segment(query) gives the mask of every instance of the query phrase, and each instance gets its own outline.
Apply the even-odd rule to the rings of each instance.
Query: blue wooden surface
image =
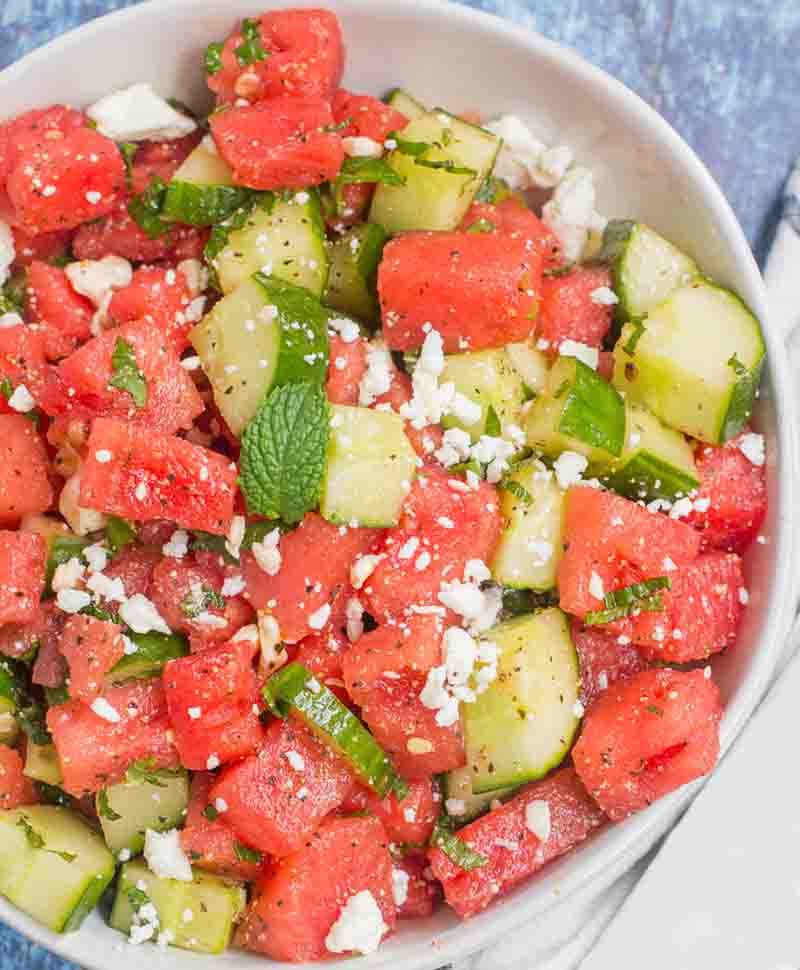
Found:
[[[800,113],[798,109],[798,52],[800,48],[800,0],[525,0],[463,0],[473,6],[495,12],[571,46],[627,84],[658,109],[700,154],[727,194],[760,260],[764,258],[773,230],[781,186],[795,158],[800,154]],[[62,32],[105,12],[131,5],[138,0],[0,0],[0,68]],[[71,966],[0,925],[0,970],[68,970]]]

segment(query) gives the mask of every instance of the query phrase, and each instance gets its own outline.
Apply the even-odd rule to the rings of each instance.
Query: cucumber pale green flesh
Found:
[[[550,363],[546,355],[534,347],[531,342],[506,344],[505,350],[513,366],[518,372],[527,388],[536,395],[540,394],[546,389],[550,367]]]
[[[43,782],[50,785],[61,785],[62,777],[56,749],[53,744],[36,744],[29,740],[26,749],[26,757],[23,772],[26,776],[34,780]]]
[[[699,280],[679,289],[643,321],[644,330],[640,334],[633,324],[626,324],[614,350],[615,364],[613,382],[626,396],[626,400],[643,405],[668,425],[689,435],[711,443],[722,443],[737,434],[749,419],[764,360],[765,348],[758,321],[739,298],[732,293],[705,280]]]
[[[518,495],[506,488],[501,491],[501,507],[506,524],[491,564],[492,577],[506,587],[546,590],[555,586],[558,566],[563,550],[564,494],[555,481],[553,473],[535,459],[520,464],[507,478],[506,482],[513,482],[525,490]]]
[[[35,805],[11,811],[0,811],[0,892],[26,913],[55,932],[67,932],[78,928],[85,917],[94,907],[114,875],[114,860],[99,834],[93,831],[80,816],[65,808],[48,805]],[[43,846],[36,848],[31,843],[35,836],[28,837],[26,825],[43,840]]]
[[[255,273],[261,271],[265,274],[306,289],[319,298],[324,291],[328,275],[328,259],[325,241],[325,228],[321,213],[318,195],[314,192],[304,192],[285,199],[274,196],[270,205],[264,200],[253,208],[243,228],[231,231],[226,246],[212,261],[223,293],[228,294],[235,290]]]
[[[559,764],[568,753],[579,722],[575,709],[579,691],[579,672],[577,656],[570,634],[568,618],[560,609],[553,608],[505,622],[487,632],[483,637],[500,648],[497,679],[474,703],[462,705],[467,761],[472,774],[472,789],[478,794],[525,783],[542,777]]]
[[[247,189],[234,185],[231,170],[221,157],[201,143],[192,152],[181,165],[167,186],[162,213],[164,218],[198,226],[207,226],[224,220],[243,204],[251,193]]]
[[[284,716],[291,710],[319,737],[348,763],[360,780],[382,797],[394,790],[403,789],[403,784],[397,775],[388,756],[357,717],[326,687],[318,682],[309,670],[301,664],[292,662],[270,677],[263,690],[264,699],[273,712]]]
[[[111,927],[126,934],[130,932],[134,911],[129,892],[138,888],[147,896],[157,910],[159,919],[158,932],[170,931],[173,935],[171,945],[196,952],[217,953],[224,951],[230,940],[234,925],[244,910],[246,903],[246,892],[244,886],[234,881],[194,870],[192,883],[156,877],[142,861],[134,860],[122,866],[109,922]]]
[[[133,679],[145,679],[159,675],[168,661],[185,656],[189,653],[188,642],[185,637],[173,634],[169,635],[153,632],[145,634],[137,634],[130,631],[127,636],[138,647],[135,653],[127,654],[111,669],[105,678],[106,685],[111,686]]]
[[[153,772],[150,780],[120,783],[101,790],[96,797],[96,808],[106,843],[115,855],[125,848],[134,856],[143,850],[146,830],[165,831],[176,827],[182,822],[188,802],[189,792],[188,773],[181,771]]]
[[[409,230],[451,230],[459,225],[484,179],[492,170],[501,142],[497,136],[486,130],[467,123],[438,109],[420,116],[409,123],[401,133],[404,140],[434,146],[422,156],[413,156],[396,149],[388,157],[388,164],[406,180],[403,186],[377,185],[368,220],[380,224],[391,234]],[[470,169],[476,174],[453,174],[441,168],[430,168],[419,162],[450,162],[453,166]]]
[[[242,432],[269,391],[283,384],[298,381],[323,382],[327,373],[328,353],[327,324],[333,313],[324,309],[309,292],[276,279],[258,274],[218,302],[211,311],[188,335],[203,364],[203,368],[213,388],[216,403],[230,428],[237,435]]]
[[[387,104],[404,115],[411,121],[427,113],[426,107],[403,89],[398,88],[389,92],[385,99]]]
[[[481,407],[481,417],[475,424],[467,425],[450,416],[443,418],[443,427],[460,427],[469,433],[476,442],[485,431],[489,407],[493,408],[502,425],[518,422],[524,398],[523,380],[513,366],[504,348],[490,350],[450,355],[445,357],[445,366],[440,378],[440,383],[453,382],[456,390]]]
[[[691,447],[681,433],[667,427],[645,409],[636,405],[626,404],[626,444],[619,461],[612,466],[606,482],[610,488],[632,499],[649,501],[658,498],[672,500],[687,495],[699,487],[699,479]]]
[[[699,275],[699,270],[694,261],[672,244],[645,225],[631,221],[613,220],[606,227],[599,259],[612,265],[614,276],[614,287],[620,302],[617,308],[618,317],[623,320],[635,319],[646,315],[667,299],[674,291]]]
[[[416,454],[405,432],[403,419],[394,413],[347,406],[331,405],[332,416],[325,474],[319,511],[325,519],[338,524],[356,522],[363,527],[390,527],[397,524],[403,503],[407,497],[416,474]]]
[[[469,764],[459,768],[447,772],[444,779],[445,796],[447,800],[453,799],[459,802],[463,802],[463,810],[452,816],[457,823],[465,823],[473,820],[486,812],[494,800],[503,800],[512,794],[517,788],[511,787],[475,795],[472,789],[472,783],[471,770]]]
[[[333,242],[329,249],[330,269],[323,303],[347,314],[352,314],[369,323],[375,323],[380,315],[376,290],[377,271],[387,237],[386,231],[376,223],[365,223],[353,227]]]

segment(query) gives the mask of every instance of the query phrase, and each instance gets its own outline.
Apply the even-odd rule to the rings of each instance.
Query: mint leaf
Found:
[[[123,518],[111,515],[108,518],[106,526],[106,539],[113,556],[115,556],[124,548],[136,541],[136,532],[134,526]]]
[[[154,787],[162,788],[166,787],[166,778],[178,776],[182,769],[157,769],[155,759],[147,758],[134,761],[126,771],[125,781],[130,784],[148,784]]]
[[[517,481],[513,479],[504,479],[498,484],[497,489],[508,492],[527,507],[531,506],[533,501],[531,494],[526,488]]]
[[[403,186],[407,179],[398,173],[383,159],[377,159],[361,157],[354,157],[345,159],[336,181],[338,185],[364,182],[375,183],[380,182],[393,186]]]
[[[631,323],[633,329],[627,341],[623,344],[622,349],[627,355],[632,356],[635,352],[637,346],[646,329],[642,320],[638,319],[633,319]]]
[[[501,435],[502,431],[501,421],[493,405],[490,405],[488,409],[485,424],[484,435],[491,437],[497,437]]]
[[[108,797],[107,789],[103,788],[98,793],[98,813],[101,817],[111,821],[117,821],[123,817],[113,810],[110,805]]]
[[[470,225],[466,231],[473,234],[494,232],[497,228],[496,224],[484,218],[480,218]]]
[[[16,824],[23,829],[28,843],[30,847],[36,849],[42,848],[46,845],[44,837],[32,827],[27,817],[23,815],[18,820]]]
[[[247,66],[259,61],[265,60],[271,54],[263,48],[260,33],[259,19],[245,18],[242,23],[243,43],[234,50],[240,66]]]
[[[452,159],[432,160],[417,157],[414,161],[414,165],[445,171],[450,174],[461,175],[477,176],[478,172],[474,169],[469,167],[457,165]]]
[[[489,861],[487,857],[474,850],[452,832],[450,819],[442,814],[437,821],[430,838],[430,845],[440,849],[447,857],[463,870],[470,871],[487,865]]]
[[[413,141],[402,138],[396,133],[390,133],[387,140],[392,140],[396,142],[396,149],[399,153],[410,156],[415,157],[423,155],[433,147],[432,143]]]
[[[132,169],[136,153],[138,149],[138,145],[133,142],[122,142],[117,146],[122,156],[126,170],[126,179],[129,189],[131,185]]]
[[[325,465],[329,433],[330,409],[324,389],[312,383],[297,383],[283,386],[273,391],[247,426],[243,435],[240,462],[240,484],[250,512],[269,518],[278,518],[289,524],[300,522],[306,512],[318,505]]]
[[[202,811],[202,815],[208,820],[212,822],[216,820],[219,816],[219,812],[213,804],[208,804]]]
[[[123,338],[117,337],[112,357],[112,377],[109,382],[110,386],[125,391],[130,394],[137,408],[145,407],[147,400],[147,382],[137,363],[132,345]]]
[[[262,860],[262,856],[260,852],[245,845],[237,841],[234,844],[234,851],[236,856],[240,861],[260,864]]]
[[[269,213],[275,204],[275,195],[271,192],[253,192],[240,207],[224,221],[214,226],[204,251],[204,256],[207,262],[211,263],[227,245],[230,233],[244,227],[254,209],[259,208]]]
[[[166,233],[172,226],[161,218],[161,214],[167,190],[166,183],[157,175],[152,180],[145,192],[135,196],[128,202],[128,213],[137,224],[152,240],[158,238]]]
[[[194,618],[212,608],[224,609],[226,604],[223,596],[206,584],[194,584],[189,592],[181,602],[181,610],[189,619]]]
[[[206,47],[204,58],[205,70],[208,75],[214,75],[218,73],[222,70],[222,54],[224,46],[223,42],[212,42]]]
[[[133,909],[137,912],[144,906],[151,902],[150,898],[144,890],[142,890],[135,886],[130,886],[126,888],[126,894]]]

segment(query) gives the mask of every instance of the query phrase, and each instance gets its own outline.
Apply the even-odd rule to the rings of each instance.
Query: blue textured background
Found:
[[[800,153],[800,112],[797,98],[800,43],[800,0],[463,0],[473,6],[495,12],[571,46],[627,84],[659,110],[690,143],[708,165],[731,202],[760,260],[764,258],[773,230],[781,187],[793,161]],[[0,68],[64,31],[108,11],[131,5],[137,0],[0,0]],[[0,925],[0,970],[69,970],[70,966]]]

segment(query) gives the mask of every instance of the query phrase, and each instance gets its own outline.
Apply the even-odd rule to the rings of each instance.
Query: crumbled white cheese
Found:
[[[83,556],[86,560],[90,572],[100,572],[105,569],[108,563],[108,549],[100,542],[96,542],[88,546],[83,549]]]
[[[366,955],[377,950],[384,934],[390,929],[384,922],[381,911],[371,892],[367,890],[363,890],[348,899],[326,937],[325,946],[330,953],[340,953],[355,952]]]
[[[763,466],[765,462],[765,444],[763,435],[752,433],[743,434],[738,444],[739,449],[745,456],[752,465],[759,467]]]
[[[190,863],[181,846],[180,834],[176,828],[162,833],[147,828],[145,835],[144,856],[150,870],[160,878],[169,878],[186,882],[192,881],[192,871]]]
[[[53,591],[57,593],[63,590],[74,589],[81,583],[85,576],[86,568],[78,557],[72,557],[66,562],[62,563],[57,566],[53,574],[51,584]]]
[[[356,322],[347,318],[335,318],[328,321],[328,326],[334,333],[339,335],[344,343],[349,344],[354,342],[360,337],[360,328]]]
[[[576,485],[581,481],[583,473],[588,468],[588,459],[584,456],[571,451],[564,451],[556,460],[553,465],[559,487],[563,490],[567,490],[571,486]]]
[[[342,146],[346,155],[350,157],[367,158],[380,158],[383,154],[384,149],[382,144],[366,136],[347,136],[342,139]]]
[[[619,299],[613,289],[607,286],[601,286],[590,292],[590,299],[593,304],[604,306],[613,306],[619,303]]]
[[[361,589],[372,574],[379,563],[384,557],[379,554],[370,554],[357,557],[352,566],[350,572],[350,578],[351,584],[355,590]]]
[[[359,599],[355,597],[351,597],[347,602],[345,611],[346,623],[346,631],[348,639],[351,643],[356,642],[363,635],[364,629],[363,614],[364,616],[364,608]]]
[[[184,558],[188,554],[189,548],[189,536],[187,531],[182,529],[177,529],[172,534],[168,542],[162,546],[162,552],[165,556],[180,559]]]
[[[549,148],[533,134],[521,119],[513,115],[506,115],[488,123],[486,127],[504,140],[494,170],[495,177],[504,179],[513,190],[523,190],[536,187],[545,189],[552,188],[560,182],[572,162],[573,157],[570,149],[565,146]]]
[[[56,599],[56,603],[59,609],[65,612],[72,614],[77,613],[91,604],[91,598],[90,594],[82,590],[68,589],[63,589],[57,593]]]
[[[331,607],[329,603],[325,603],[318,609],[308,616],[308,624],[311,629],[319,631],[327,624],[331,614]]]
[[[268,575],[273,576],[277,575],[282,565],[282,557],[279,547],[281,536],[280,528],[276,528],[272,530],[259,541],[252,544],[251,551],[260,569]]]
[[[241,545],[245,537],[246,525],[246,520],[244,516],[238,515],[233,515],[226,538],[225,547],[227,552],[235,559],[239,559]]]
[[[560,356],[576,358],[594,370],[596,370],[599,362],[599,352],[598,348],[589,346],[580,342],[568,339],[560,344],[558,350]]]
[[[97,308],[101,307],[110,291],[126,287],[131,284],[133,272],[131,265],[128,261],[120,257],[109,255],[99,260],[83,260],[71,263],[64,268],[73,290],[89,299]]]
[[[589,583],[589,591],[590,595],[599,600],[604,600],[605,594],[604,586],[602,578],[593,570],[592,570]]]
[[[120,608],[120,617],[135,633],[144,634],[153,631],[169,635],[172,631],[163,619],[152,601],[142,594],[137,593],[125,601]]]
[[[88,589],[107,600],[120,603],[124,602],[127,598],[122,579],[119,577],[109,577],[98,571],[90,575],[86,583]]]
[[[221,591],[223,597],[235,597],[243,593],[246,588],[246,583],[243,575],[239,574],[234,574],[225,577]]]
[[[0,219],[0,286],[4,285],[8,279],[10,274],[10,269],[16,257],[15,247],[13,234],[11,228],[4,220]]]
[[[104,697],[97,697],[90,705],[92,711],[101,718],[111,723],[117,723],[122,719],[119,713]]]
[[[258,640],[260,645],[262,664],[266,670],[272,672],[286,663],[288,655],[281,645],[281,632],[278,622],[270,613],[263,611],[257,611],[257,624]]]
[[[193,120],[175,109],[163,98],[154,92],[149,83],[137,83],[102,98],[87,109],[86,113],[97,125],[99,132],[114,141],[172,140],[181,138],[193,132],[197,126]]]
[[[544,205],[542,214],[543,220],[556,234],[562,243],[566,262],[575,262],[579,260],[586,246],[590,230],[600,228],[605,223],[595,210],[596,199],[592,172],[588,168],[577,166],[568,171],[556,188],[552,198]]]
[[[366,407],[372,405],[377,398],[388,392],[391,386],[394,369],[394,365],[390,353],[381,339],[375,339],[369,343],[366,352],[366,361],[367,367],[359,385],[359,405]]]
[[[177,269],[184,277],[189,294],[192,298],[196,298],[208,288],[209,282],[209,271],[199,259],[190,258],[185,259],[178,263]]]
[[[449,815],[455,817],[464,816],[466,807],[464,799],[448,798],[445,802],[445,808],[448,814]]]
[[[538,838],[540,842],[546,842],[551,834],[551,816],[550,807],[547,801],[538,799],[530,802],[526,805],[525,812],[525,824],[527,829]]]
[[[36,402],[26,386],[23,384],[19,384],[8,399],[8,403],[11,408],[20,413],[27,413],[35,408]]]
[[[396,907],[403,907],[408,897],[409,879],[409,875],[405,870],[394,867],[392,871],[392,885],[393,897]]]
[[[293,750],[288,750],[285,754],[286,759],[292,769],[298,772],[303,772],[305,769],[305,762],[302,756],[297,752]]]
[[[437,459],[445,468],[469,460],[472,443],[472,439],[468,432],[459,428],[450,428],[445,431],[442,438],[442,445],[434,454]]]

